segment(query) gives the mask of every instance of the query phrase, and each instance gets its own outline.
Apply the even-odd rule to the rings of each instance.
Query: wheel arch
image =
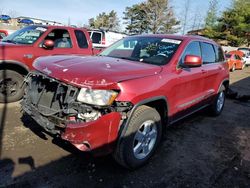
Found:
[[[229,87],[229,81],[230,80],[226,79],[222,81],[218,89],[217,93],[218,93],[222,90],[225,90],[226,93]]]
[[[156,97],[145,99],[139,102],[134,106],[129,114],[128,118],[127,119],[124,123],[121,130],[119,132],[119,138],[118,142],[120,142],[121,139],[125,133],[127,129],[131,119],[133,115],[137,108],[143,105],[149,106],[150,107],[155,108],[160,115],[162,120],[162,123],[163,125],[167,123],[168,121],[168,108],[169,110],[167,99],[165,96],[158,96]],[[163,133],[165,132],[166,128],[166,126],[162,126]]]
[[[28,65],[27,67],[24,63],[22,63],[17,61],[9,60],[1,60],[0,63],[0,70],[12,70],[17,72],[22,75],[27,75],[29,71]]]

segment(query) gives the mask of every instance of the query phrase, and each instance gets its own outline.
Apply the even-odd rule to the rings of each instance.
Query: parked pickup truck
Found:
[[[192,36],[158,35],[143,35],[141,36],[133,36],[125,38],[112,45],[95,57],[84,57],[71,55],[67,56],[39,57],[34,63],[35,71],[31,72],[26,80],[27,86],[24,98],[22,102],[22,108],[27,115],[31,117],[48,132],[57,135],[66,140],[82,151],[104,152],[112,152],[115,159],[124,166],[130,168],[135,168],[145,164],[154,152],[167,126],[205,107],[212,115],[218,115],[222,112],[225,100],[225,93],[229,85],[229,69],[222,50],[215,42],[205,38]]]
[[[23,95],[23,89],[21,89],[21,85],[23,81],[25,75],[27,75],[30,70],[33,70],[32,64],[35,59],[42,56],[68,54],[92,55],[96,52],[92,48],[92,44],[86,29],[81,29],[69,27],[59,26],[42,26],[32,25],[19,30],[5,38],[4,38],[0,44],[0,102],[11,102],[19,100]]]

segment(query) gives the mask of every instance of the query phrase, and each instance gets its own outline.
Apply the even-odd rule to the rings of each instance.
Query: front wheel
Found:
[[[223,109],[225,102],[225,93],[224,91],[220,91],[217,95],[215,99],[211,105],[210,108],[211,113],[213,116],[217,116],[220,115]]]
[[[124,136],[122,137],[120,142],[117,146],[116,150],[113,155],[116,161],[123,166],[130,169],[134,169],[146,163],[152,155],[156,148],[159,143],[161,137],[162,131],[161,118],[158,112],[153,108],[144,105],[139,107],[133,114],[126,131]]]
[[[1,70],[0,73],[0,101],[1,103],[10,102],[14,102],[19,100],[22,98],[24,91],[23,87],[22,89],[21,87],[24,77],[20,74],[14,71],[10,70]]]

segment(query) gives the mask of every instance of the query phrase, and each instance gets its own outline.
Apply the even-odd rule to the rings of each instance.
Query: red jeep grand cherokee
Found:
[[[171,124],[201,109],[206,108],[214,115],[219,115],[223,109],[225,98],[225,91],[229,85],[229,73],[222,49],[214,42],[205,38],[192,36],[156,35],[144,35],[124,38],[102,52],[99,56],[91,57],[70,55],[66,56],[43,57],[36,60],[34,64],[36,71],[30,73],[26,79],[27,85],[26,94],[22,103],[23,110],[48,132],[58,135],[63,139],[68,141],[82,151],[99,151],[112,152],[115,159],[122,165],[128,168],[135,168],[146,163],[153,153],[159,143],[166,126]]]

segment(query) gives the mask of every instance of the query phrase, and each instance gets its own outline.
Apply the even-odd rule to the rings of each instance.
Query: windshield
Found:
[[[150,37],[144,36],[146,37],[128,37],[121,40],[111,46],[103,51],[100,55],[105,56],[117,58],[126,59],[134,61],[138,61],[151,64],[159,65],[163,65],[168,63],[169,62],[176,51],[181,42],[181,40],[172,39],[160,37]]]
[[[38,40],[39,38],[47,29],[46,27],[36,26],[30,26],[26,27],[17,31],[3,39],[2,41],[5,42],[13,43],[18,44],[32,44]]]

